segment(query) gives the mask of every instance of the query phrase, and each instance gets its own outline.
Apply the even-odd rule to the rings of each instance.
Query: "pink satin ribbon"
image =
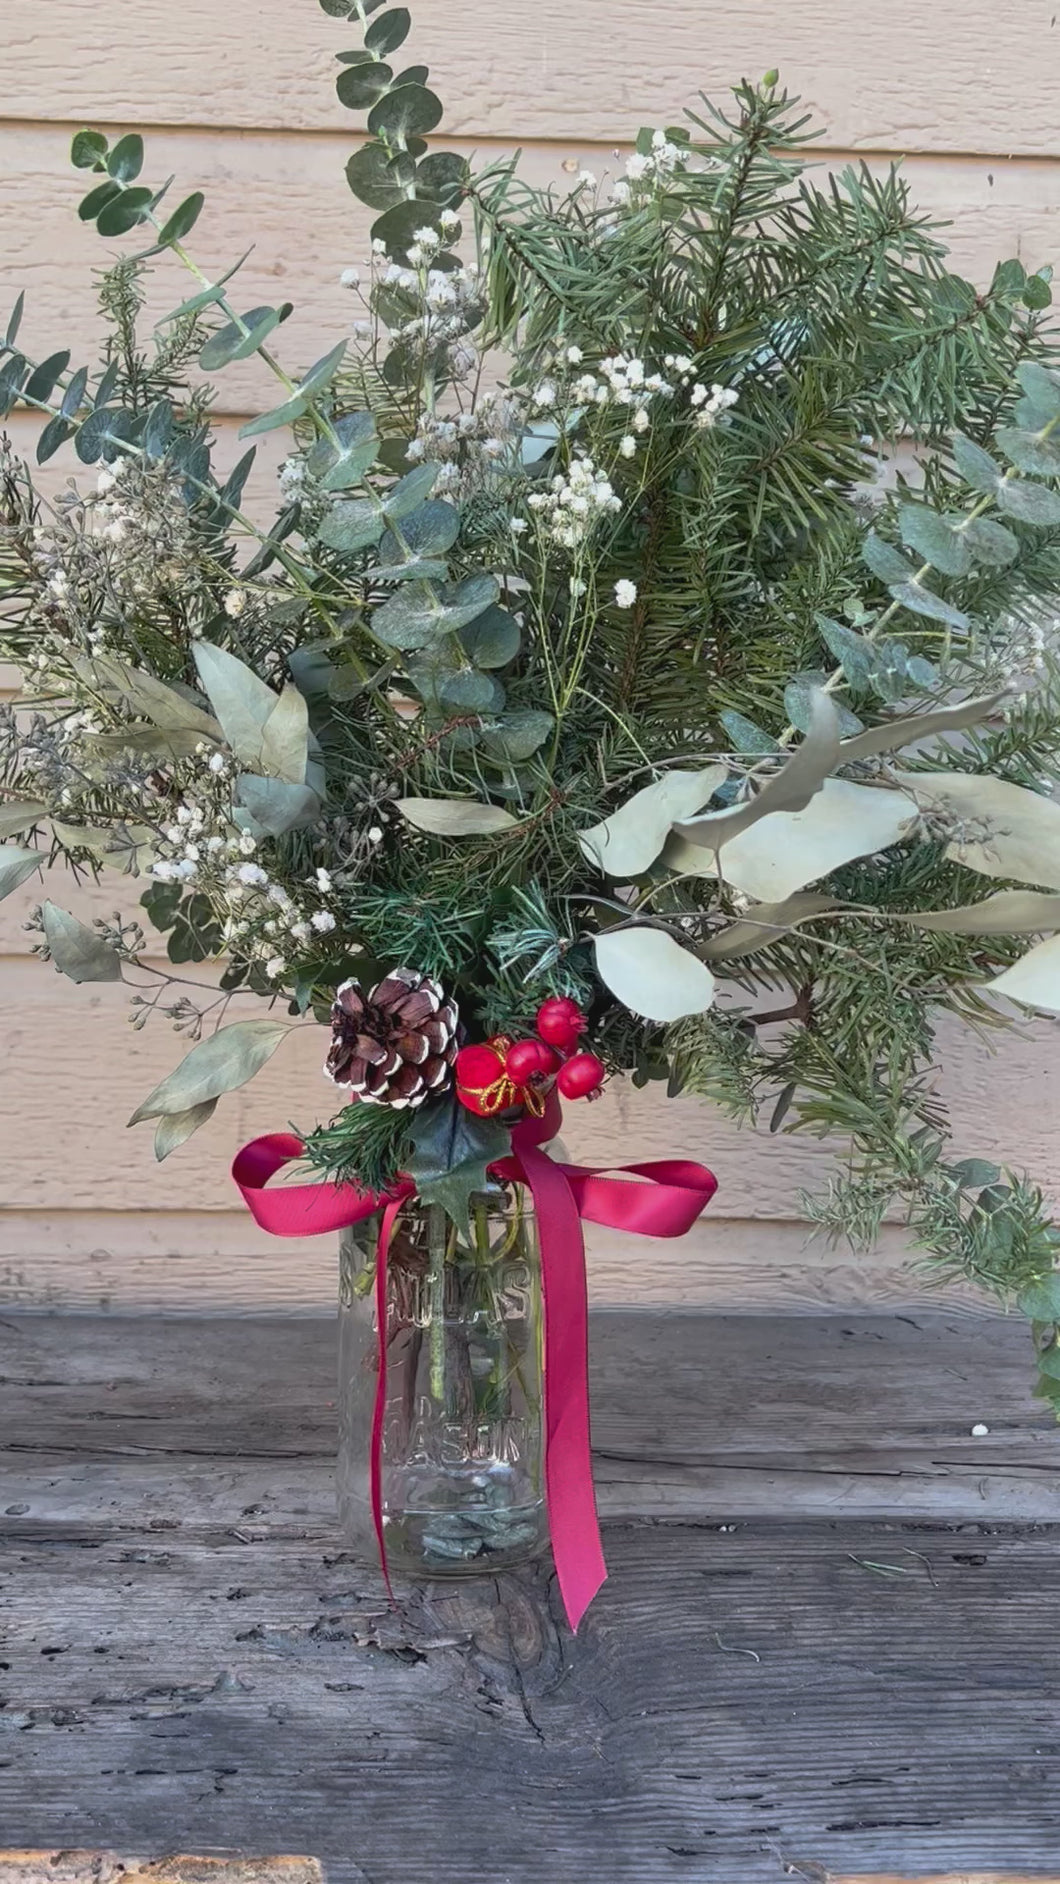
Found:
[[[667,1160],[616,1167],[589,1168],[555,1162],[539,1146],[559,1130],[559,1107],[553,1095],[544,1119],[521,1121],[512,1134],[512,1154],[490,1167],[497,1176],[525,1183],[532,1193],[539,1228],[545,1332],[545,1480],[551,1538],[558,1581],[570,1627],[576,1627],[606,1577],[592,1477],[588,1383],[588,1317],[582,1220],[659,1239],[685,1235],[717,1190],[715,1177],[703,1165],[687,1160]],[[386,1197],[345,1184],[317,1183],[266,1189],[270,1179],[304,1152],[301,1140],[290,1134],[273,1134],[249,1142],[236,1156],[231,1173],[258,1225],[281,1237],[312,1235],[347,1227],[377,1212],[382,1213],[377,1246],[376,1291],[379,1361],[371,1443],[370,1486],[373,1517],[384,1575],[388,1584],[382,1498],[382,1444],[386,1399],[387,1258],[394,1221],[417,1187],[405,1178]],[[611,1168],[651,1182],[636,1185],[605,1173]]]

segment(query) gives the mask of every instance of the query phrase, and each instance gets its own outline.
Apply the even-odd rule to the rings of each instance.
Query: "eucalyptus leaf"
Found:
[[[411,29],[411,15],[405,7],[392,7],[379,15],[372,21],[364,36],[364,44],[375,57],[384,58],[403,44]]]
[[[1050,527],[1060,524],[1060,494],[1045,486],[1025,479],[1007,480],[1000,485],[997,494],[998,503],[1003,510],[1018,521],[1037,527]]]
[[[386,517],[392,523],[399,523],[419,509],[430,496],[439,474],[440,466],[435,463],[423,463],[414,467],[397,482],[386,495],[384,502]]]
[[[594,947],[597,970],[606,987],[633,1013],[662,1024],[707,1011],[715,1000],[715,978],[705,963],[679,944],[664,930],[647,926],[608,929],[595,938]]]
[[[512,763],[517,763],[532,756],[552,734],[555,723],[551,714],[537,709],[517,709],[504,714],[497,726],[488,728],[484,735],[483,744],[490,753]]]
[[[341,367],[345,357],[347,345],[346,340],[341,340],[310,368],[299,384],[298,391],[302,396],[313,397],[329,385]]]
[[[180,1114],[248,1083],[268,1060],[291,1030],[285,1023],[263,1018],[242,1020],[220,1029],[194,1047],[175,1070],[162,1081],[130,1117],[129,1125],[165,1115]]]
[[[122,191],[121,185],[113,180],[109,179],[88,192],[78,205],[78,215],[80,220],[87,222],[94,221],[108,204],[120,198]]]
[[[217,1099],[210,1099],[183,1112],[175,1114],[164,1114],[158,1119],[154,1137],[154,1150],[156,1159],[161,1162],[188,1140],[194,1132],[210,1120],[216,1108]]]
[[[141,172],[144,159],[144,142],[142,136],[136,133],[123,135],[110,150],[105,159],[108,173],[113,179],[123,184],[132,182]]]
[[[95,169],[106,156],[108,149],[108,138],[102,133],[93,129],[83,129],[74,134],[71,145],[70,158],[74,167],[81,169]]]
[[[963,479],[973,489],[985,495],[997,495],[1004,476],[1000,466],[982,447],[963,434],[956,433],[953,438],[952,445],[955,464]]]
[[[453,207],[459,203],[465,192],[470,172],[468,160],[455,152],[441,151],[424,156],[416,169],[417,196],[428,195],[442,206]]]
[[[517,656],[521,642],[521,631],[515,619],[502,607],[496,605],[489,608],[460,630],[460,641],[468,657],[478,668],[493,669],[505,666]]]
[[[438,688],[439,699],[445,707],[461,712],[469,712],[484,715],[496,715],[502,712],[506,697],[504,688],[493,675],[470,668],[460,668],[443,679]]]
[[[1014,964],[986,984],[991,991],[1036,1009],[1060,1014],[1060,935],[1055,935],[1034,946]]]
[[[994,519],[985,517],[971,519],[965,528],[964,539],[975,560],[990,566],[1006,567],[1018,556],[1020,548],[1019,541],[1011,531]]]
[[[888,585],[912,580],[915,574],[914,568],[900,552],[877,534],[876,530],[870,530],[862,546],[862,557],[871,572]]]
[[[961,702],[953,707],[941,708],[888,721],[869,728],[855,737],[841,742],[840,763],[844,765],[903,748],[931,737],[959,731],[989,719],[1009,698],[1006,692]]]
[[[845,779],[828,778],[806,807],[796,812],[777,811],[757,821],[721,845],[715,871],[734,888],[763,902],[782,902],[810,884],[820,881],[847,862],[879,852],[904,838],[918,822],[917,808],[904,793],[855,784]],[[702,849],[678,840],[664,851],[663,862],[666,869],[704,873]],[[714,874],[713,859],[705,874]]]
[[[454,506],[442,499],[431,499],[403,518],[398,527],[399,534],[390,529],[380,546],[380,557],[389,563],[402,560],[406,553],[419,557],[441,556],[456,542],[460,528],[460,515]]]
[[[90,658],[76,657],[72,664],[81,678],[90,684],[102,684],[135,712],[141,714],[165,732],[187,733],[216,745],[221,740],[221,728],[218,722],[176,689],[159,680],[144,669],[134,669],[111,655],[101,654]]]
[[[47,859],[38,851],[4,844],[0,846],[0,901],[20,887],[34,871],[42,868]]]
[[[202,191],[195,191],[181,202],[164,223],[159,232],[157,240],[160,248],[182,241],[195,225],[204,206],[205,199]]]
[[[121,958],[95,931],[49,900],[43,903],[41,913],[44,934],[54,966],[75,983],[111,981],[120,980],[122,971]]]
[[[1053,929],[1060,930],[1060,895],[1049,895],[1027,890],[1005,890],[992,894],[977,904],[942,910],[909,912],[890,912],[889,919],[931,932],[973,935],[1013,935],[1023,933],[1043,933]]]
[[[1060,416],[1060,378],[1037,361],[1023,361],[1016,369],[1016,378],[1021,387],[1034,403],[1051,417]]]
[[[153,192],[145,187],[123,189],[100,210],[96,220],[98,233],[108,239],[128,233],[146,219],[153,200]]]
[[[38,401],[45,404],[50,398],[58,381],[69,365],[71,355],[69,349],[64,349],[50,355],[33,370],[25,385],[23,395],[27,401]]]
[[[250,815],[259,831],[267,835],[278,836],[293,830],[307,828],[319,820],[322,808],[319,794],[305,783],[293,782],[278,776],[262,776],[244,773],[238,779],[238,802]]]
[[[396,801],[396,810],[415,828],[439,837],[484,836],[515,828],[519,821],[508,811],[501,807],[470,799],[432,799],[404,798]]]
[[[287,682],[282,690],[262,728],[260,751],[261,771],[269,777],[299,786],[304,785],[308,760],[309,723],[307,702],[297,687]]]
[[[259,436],[276,429],[292,424],[307,412],[309,400],[300,392],[281,404],[244,423],[239,429],[239,438]]]
[[[728,767],[720,763],[697,771],[675,770],[667,772],[635,794],[606,819],[579,834],[579,847],[592,866],[615,881],[627,882],[647,871],[661,852],[675,822],[699,812],[728,776]]]
[[[918,581],[892,585],[891,592],[893,599],[913,613],[963,631],[970,626],[968,616],[954,607]]]
[[[406,84],[394,88],[379,99],[372,107],[366,122],[369,134],[397,147],[406,146],[411,138],[428,134],[437,127],[443,115],[443,107],[437,96],[422,85]]]
[[[336,91],[340,102],[347,108],[358,111],[369,110],[386,91],[393,76],[392,68],[383,62],[366,58],[353,65],[345,67],[336,77]]]
[[[277,696],[266,682],[230,652],[204,639],[193,642],[193,657],[202,684],[209,698],[226,741],[239,762],[254,769],[261,767],[264,730],[277,705]]]
[[[903,541],[928,563],[947,576],[962,577],[970,571],[971,557],[961,535],[950,521],[927,506],[904,504],[899,509],[899,522]]]
[[[346,176],[350,188],[359,200],[378,211],[384,211],[407,199],[416,190],[416,168],[414,160],[406,153],[390,153],[383,145],[370,141],[353,153],[346,165]]]
[[[155,856],[156,834],[150,827],[143,825],[125,825],[99,828],[88,826],[76,826],[53,818],[51,831],[66,850],[85,849],[99,861],[124,870],[128,874],[137,875],[146,869]]]
[[[66,420],[76,417],[85,398],[89,376],[87,368],[80,368],[71,377],[63,396],[60,407],[60,416]]]
[[[1014,427],[1005,427],[998,430],[995,435],[996,442],[1008,460],[1019,470],[1034,477],[1056,478],[1060,474],[1060,439],[1054,436],[1043,437],[1039,433]]]
[[[714,851],[775,810],[803,810],[835,768],[840,754],[839,717],[832,699],[820,690],[814,697],[810,730],[782,768],[771,775],[756,795],[723,810],[705,814],[692,821],[682,821],[675,826],[676,834],[697,846]]]
[[[983,875],[1060,890],[1060,803],[993,775],[945,772],[907,774],[900,782],[924,810],[951,820],[956,832],[946,849],[947,858]]]
[[[843,908],[842,904],[827,895],[811,892],[800,892],[778,903],[758,902],[700,947],[700,953],[708,960],[728,959],[754,953],[770,946],[786,934],[796,929],[804,922]]]
[[[47,808],[42,802],[33,800],[18,801],[0,800],[0,841],[21,833],[30,828],[47,814]],[[5,853],[0,853],[1,860]]]
[[[354,554],[377,543],[383,532],[383,517],[377,501],[366,499],[342,500],[325,514],[318,528],[316,539],[328,547],[345,554]]]
[[[256,351],[281,322],[282,310],[267,306],[261,306],[250,310],[237,321],[229,321],[205,343],[199,354],[199,364],[203,371],[210,372],[247,357]]]
[[[1018,1297],[1018,1306],[1021,1312],[1033,1320],[1044,1323],[1060,1323],[1060,1272],[1052,1271],[1022,1289]]]
[[[339,442],[337,446],[330,438],[321,439],[309,455],[309,470],[326,491],[344,490],[359,483],[376,458],[379,450],[379,441],[371,413],[361,411],[345,415],[334,422],[333,430]]]
[[[718,716],[722,727],[733,743],[733,751],[740,754],[761,755],[776,753],[781,750],[777,740],[763,729],[734,709],[723,709]]]

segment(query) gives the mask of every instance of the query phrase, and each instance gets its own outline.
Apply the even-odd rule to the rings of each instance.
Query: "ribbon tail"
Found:
[[[388,1253],[393,1226],[404,1200],[393,1197],[382,1212],[376,1247],[375,1289],[378,1353],[377,1379],[371,1434],[369,1471],[371,1508],[383,1580],[391,1604],[396,1606],[387,1560],[383,1503],[383,1443],[387,1396],[387,1378],[389,1327],[388,1306]]]
[[[564,1172],[549,1157],[521,1137],[517,1153],[534,1200],[539,1225],[545,1333],[545,1365],[546,1493],[554,1559],[561,1596],[570,1626],[574,1631],[606,1578],[592,1476],[588,1376],[588,1303],[582,1227],[577,1202]]]

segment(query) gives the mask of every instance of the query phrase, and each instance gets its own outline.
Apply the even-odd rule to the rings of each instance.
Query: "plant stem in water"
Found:
[[[447,1235],[446,1213],[441,1205],[429,1205],[428,1239],[430,1294],[430,1318],[429,1339],[431,1396],[439,1405],[444,1406],[446,1398],[446,1346],[445,1311]]]

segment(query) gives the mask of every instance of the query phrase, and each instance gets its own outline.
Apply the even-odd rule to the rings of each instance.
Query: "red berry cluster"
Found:
[[[483,1045],[472,1045],[462,1048],[456,1059],[457,1094],[464,1106],[481,1116],[490,1116],[522,1105],[538,1116],[544,1111],[544,1095],[554,1081],[564,1098],[593,1097],[604,1079],[605,1067],[595,1054],[578,1049],[578,1040],[587,1028],[587,1020],[575,1002],[565,997],[555,997],[542,1004],[536,1016],[537,1037],[513,1042],[501,1035]]]

